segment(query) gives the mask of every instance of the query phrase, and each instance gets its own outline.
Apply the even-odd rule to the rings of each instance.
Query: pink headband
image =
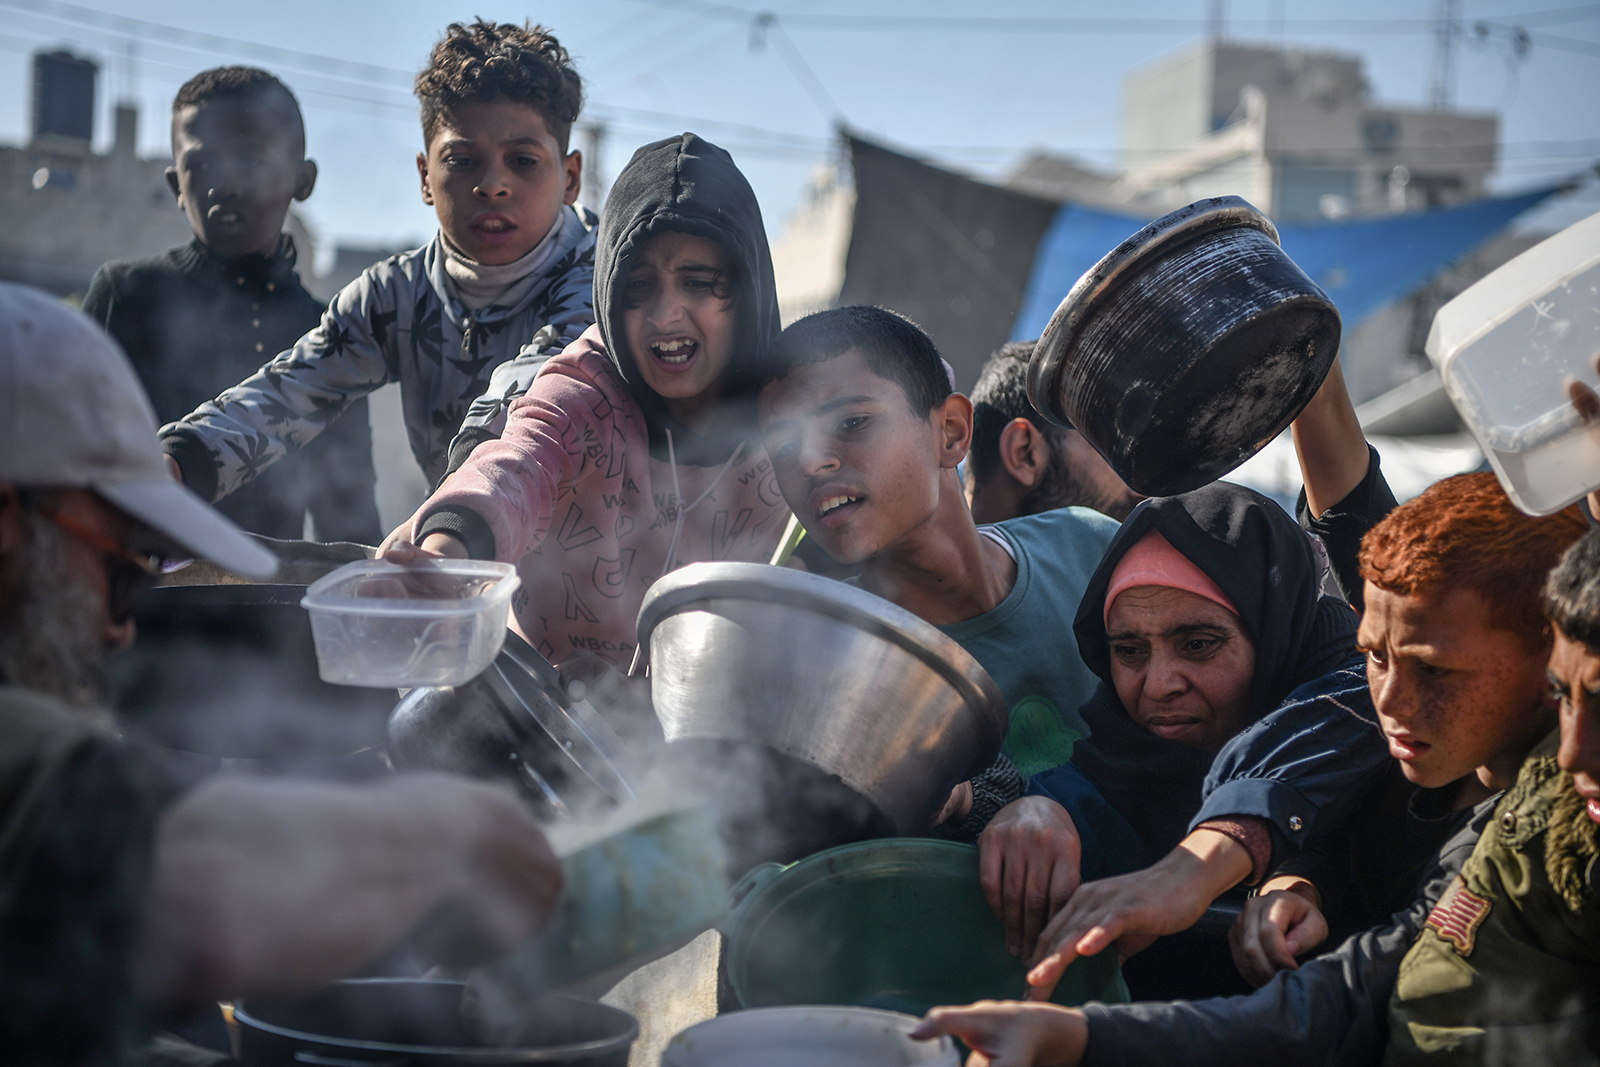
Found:
[[[1103,622],[1109,626],[1109,614],[1114,601],[1121,592],[1136,586],[1162,586],[1187,591],[1214,602],[1238,616],[1238,609],[1215,581],[1173,546],[1158,530],[1152,529],[1122,556],[1112,572],[1104,602]]]

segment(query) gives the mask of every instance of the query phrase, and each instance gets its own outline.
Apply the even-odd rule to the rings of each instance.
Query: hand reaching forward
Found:
[[[1042,933],[1029,976],[1028,1000],[1048,1000],[1065,970],[1077,957],[1095,955],[1115,945],[1123,960],[1147,947],[1161,936],[1180,932],[1195,924],[1215,898],[1248,876],[1253,866],[1249,851],[1232,838],[1210,829],[1192,831],[1171,853],[1147,869],[1082,885]]]
[[[388,536],[379,548],[378,557],[387,561],[400,564],[409,563],[419,559],[438,558],[468,559],[468,552],[462,541],[452,535],[441,532],[430,533],[418,546],[407,539],[408,526],[402,526]]]
[[[1259,988],[1281,970],[1298,968],[1296,957],[1320,945],[1328,936],[1328,925],[1319,908],[1320,895],[1311,883],[1296,876],[1267,881],[1261,894],[1248,901],[1229,934],[1231,952],[1240,973],[1252,986]]]
[[[1081,841],[1070,815],[1063,806],[1047,797],[1023,797],[1001,809],[979,837],[981,886],[988,904],[1004,925],[1007,951],[1026,960],[1033,955],[1040,935],[1053,914],[1066,905],[1080,884]]]
[[[1087,1020],[1080,1011],[1055,1005],[1020,1002],[982,1001],[962,1007],[940,1007],[932,1009],[912,1034],[913,1038],[927,1039],[946,1034],[958,1038],[972,1050],[965,1067],[1074,1067],[1081,1062],[1087,1040]]]

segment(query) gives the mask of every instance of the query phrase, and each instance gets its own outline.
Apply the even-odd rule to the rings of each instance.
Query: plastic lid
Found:
[[[493,561],[440,559],[398,564],[382,560],[358,560],[329,573],[308,587],[300,605],[310,610],[377,615],[461,615],[483,610],[492,600],[504,600],[520,582],[512,565]]]

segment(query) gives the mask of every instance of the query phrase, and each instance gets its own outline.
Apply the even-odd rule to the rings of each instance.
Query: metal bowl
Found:
[[[691,563],[654,583],[637,619],[641,650],[650,664],[653,701],[668,741],[695,740],[760,744],[836,779],[867,800],[902,834],[920,831],[953,787],[993,762],[1009,725],[1002,693],[979,664],[954,641],[908,611],[853,586],[812,574],[757,563]]]
[[[1301,411],[1321,385],[1339,348],[1339,312],[1323,291],[1281,250],[1273,223],[1240,197],[1227,196],[1200,201],[1156,220],[1115,248],[1079,279],[1057,309],[1040,338],[1029,367],[1028,392],[1036,408],[1052,420],[1077,428],[1131,488],[1145,495],[1172,495],[1200,487],[1231,471],[1274,439]]]

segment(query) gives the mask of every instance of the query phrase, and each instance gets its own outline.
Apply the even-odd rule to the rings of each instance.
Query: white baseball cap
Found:
[[[87,317],[38,290],[0,282],[0,480],[22,487],[86,487],[174,542],[176,546],[232,572],[251,578],[269,578],[278,568],[278,557],[168,475],[152,406],[129,361],[113,340]]]

